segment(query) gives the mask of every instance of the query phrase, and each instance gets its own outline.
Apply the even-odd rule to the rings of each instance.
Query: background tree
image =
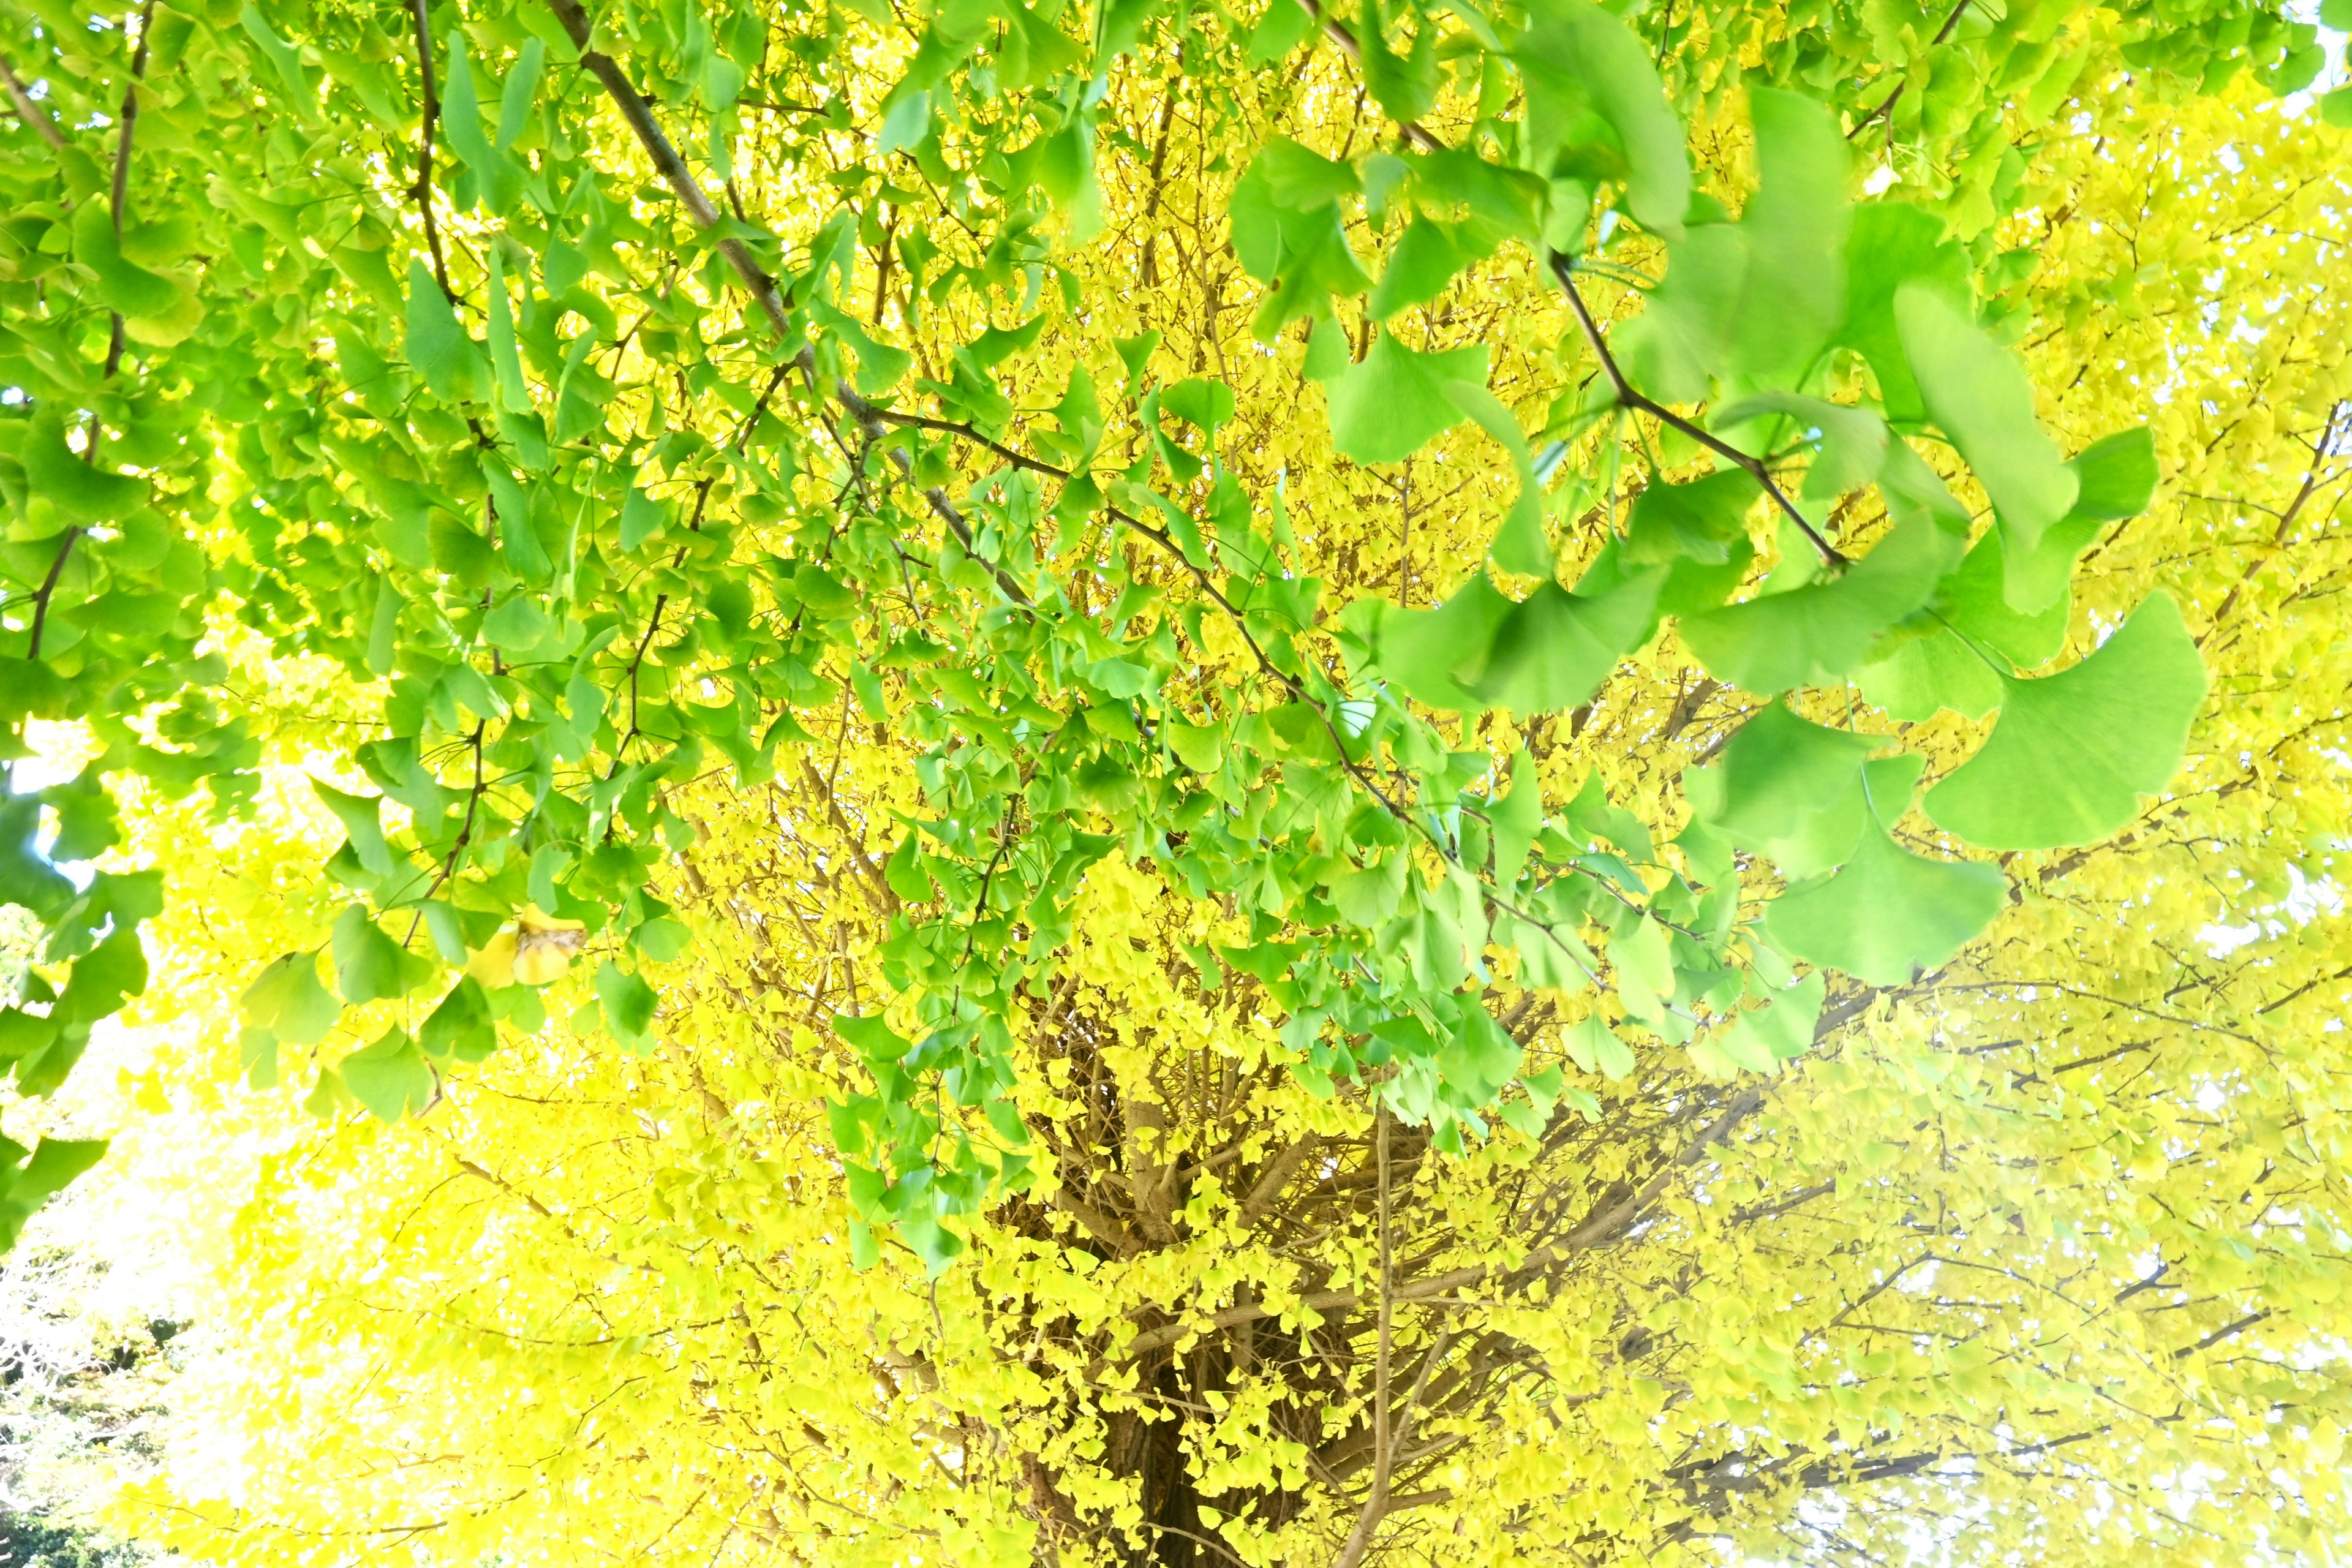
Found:
[[[46,927],[3,1037],[20,1090],[50,1090],[158,959],[153,1078],[204,1129],[146,1160],[216,1266],[221,1358],[183,1384],[228,1452],[125,1498],[148,1531],[218,1556],[518,1552],[1164,1562],[1561,1561],[1701,1553],[2287,1557],[2339,1530],[2341,1500],[2294,1481],[2334,1459],[2340,904],[2326,870],[2341,801],[2343,322],[2320,284],[2342,241],[2341,90],[2283,114],[2328,63],[2316,30],[2263,10],[1443,10],[873,8],[260,8],[12,17],[7,311],[10,723],[86,767],[11,798],[7,895]],[[98,1148],[55,1138],[10,1161],[16,1222]]]

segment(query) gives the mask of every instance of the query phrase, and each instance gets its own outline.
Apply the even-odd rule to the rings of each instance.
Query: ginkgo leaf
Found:
[[[1587,0],[1563,0],[1544,7],[1540,20],[1518,43],[1517,58],[1528,92],[1531,127],[1543,138],[1541,164],[1548,167],[1558,139],[1571,135],[1592,115],[1605,125],[1630,174],[1627,199],[1633,216],[1654,234],[1678,238],[1689,203],[1690,168],[1681,127],[1664,99],[1655,68],[1643,44],[1622,22]]]
[[[1446,226],[1423,216],[1412,220],[1390,255],[1385,268],[1367,304],[1374,318],[1383,321],[1403,310],[1436,299],[1471,258],[1457,244]]]
[[[1654,919],[1645,913],[1609,942],[1609,956],[1615,972],[1620,1000],[1631,1015],[1643,1019],[1654,1019],[1662,1014],[1664,999],[1673,994],[1675,984],[1665,931]]]
[[[1629,565],[1647,565],[1684,559],[1716,565],[1729,561],[1735,543],[1746,541],[1745,517],[1762,490],[1747,470],[1730,468],[1688,483],[1653,482],[1643,489],[1633,503],[1621,554]]]
[[[1989,923],[2005,901],[2006,879],[1996,867],[1980,863],[1938,860],[1914,854],[1895,842],[1885,825],[1906,810],[1922,758],[1908,756],[1868,764],[1872,810],[1854,852],[1834,873],[1788,889],[1768,907],[1764,926],[1771,941],[1790,954],[1877,984],[1905,984],[1918,971],[1940,966]]]
[[[362,905],[348,906],[333,928],[332,945],[337,969],[339,988],[345,1002],[353,1005],[404,995],[431,972],[431,962],[408,952],[368,917]]]
[[[246,992],[241,1001],[247,1016],[254,1025],[268,1027],[281,1043],[310,1045],[324,1037],[341,1013],[341,1005],[320,981],[316,952],[292,952],[275,960]]]
[[[439,399],[459,404],[480,398],[486,373],[479,346],[463,329],[438,285],[422,261],[412,260],[408,279],[407,353],[409,363]]]
[[[1361,600],[1349,606],[1351,623],[1362,627],[1375,669],[1416,700],[1433,707],[1459,711],[1482,706],[1458,681],[1456,671],[1482,669],[1498,626],[1516,607],[1482,572],[1473,575],[1443,604],[1428,611],[1402,608],[1376,600]]]
[[[1565,710],[1584,702],[1646,635],[1665,571],[1655,567],[1593,597],[1581,596],[1547,582],[1503,617],[1495,633],[1483,671],[1465,685],[1486,703],[1522,713]]]
[[[1393,853],[1369,867],[1342,871],[1329,881],[1329,900],[1343,920],[1364,930],[1377,930],[1395,915],[1406,888],[1407,857]]]
[[[1407,349],[1393,334],[1381,332],[1364,360],[1349,367],[1329,384],[1329,415],[1334,445],[1340,453],[1362,464],[1401,461],[1465,416],[1449,393],[1449,385],[1459,382],[1483,388],[1486,373],[1486,348],[1475,344],[1433,353]]]
[[[109,471],[103,465],[86,461],[67,446],[62,425],[55,415],[45,411],[32,420],[18,455],[32,495],[47,501],[66,523],[84,523],[110,521],[126,515],[147,497],[148,484],[142,479]]]
[[[2153,595],[2090,657],[2057,674],[2036,679],[2005,679],[2001,715],[1979,751],[1927,793],[1924,807],[1936,824],[1971,844],[1989,848],[2035,849],[2092,843],[2122,826],[2137,813],[2139,796],[2162,791],[2179,767],[2189,727],[2207,689],[2203,666],[2170,596]]]
[[[651,1047],[650,1031],[659,998],[641,975],[624,970],[610,959],[598,967],[594,983],[604,1019],[615,1040],[633,1054],[642,1054]]]
[[[1719,1042],[1723,1053],[1740,1066],[1760,1073],[1775,1073],[1780,1062],[1801,1056],[1811,1047],[1826,994],[1826,977],[1817,971],[1804,980],[1771,997],[1763,1007],[1740,1011]]]
[[[1741,216],[1750,255],[1743,298],[1731,339],[1736,363],[1750,376],[1792,384],[1802,378],[1841,318],[1844,305],[1843,249],[1852,217],[1846,195],[1847,143],[1827,106],[1795,93],[1757,86],[1748,92],[1760,185]]]
[[[1863,764],[1869,753],[1888,742],[1885,736],[1832,729],[1801,719],[1780,701],[1769,704],[1732,735],[1719,768],[1721,805],[1707,826],[1740,846],[1771,856],[1786,875],[1801,878],[1825,871],[1845,859],[1862,831],[1864,809]]]
[[[2032,388],[2018,360],[1979,331],[1937,290],[1914,284],[1897,290],[1894,309],[1901,340],[1929,413],[1954,442],[1991,499],[2000,525],[2021,552],[2030,552],[2074,506],[2081,483],[2034,417]]]
[[[1874,637],[1927,603],[1959,552],[1958,542],[1932,521],[1914,521],[1900,524],[1843,575],[1687,617],[1678,624],[1682,635],[1716,679],[1758,692],[1775,693],[1802,685],[1840,683],[1864,662]]]
[[[423,1113],[431,1104],[437,1081],[431,1065],[415,1041],[398,1027],[388,1029],[371,1044],[345,1057],[335,1068],[346,1087],[373,1118],[387,1122],[396,1121],[405,1115]]]
[[[1938,626],[1928,635],[1905,637],[1855,672],[1855,680],[1865,700],[1898,721],[1916,722],[1929,719],[1947,708],[1971,719],[1980,718],[2000,703],[2002,693],[2000,673],[1982,654],[1948,628]]]
[[[1523,747],[1514,757],[1509,767],[1510,788],[1487,808],[1492,832],[1493,868],[1496,885],[1507,889],[1516,883],[1527,864],[1531,847],[1542,828],[1543,806],[1538,765],[1533,755]]]
[[[1596,1012],[1578,1025],[1562,1031],[1562,1044],[1580,1068],[1589,1073],[1598,1073],[1613,1082],[1622,1079],[1633,1070],[1635,1064],[1633,1051]]]
[[[1890,434],[1883,417],[1869,409],[1839,405],[1816,397],[1777,391],[1746,398],[1722,410],[1713,423],[1724,430],[1767,414],[1785,415],[1807,438],[1819,440],[1817,455],[1807,473],[1801,495],[1808,500],[1833,500],[1848,491],[1878,479],[1889,450]]]

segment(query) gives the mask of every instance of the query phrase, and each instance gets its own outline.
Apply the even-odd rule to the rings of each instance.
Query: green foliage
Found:
[[[1085,38],[1076,13],[951,4],[917,19],[906,69],[861,125],[837,74],[870,29],[835,9],[780,51],[762,14],[671,7],[639,19],[499,2],[418,20],[299,5],[95,16],[68,48],[55,8],[10,17],[0,47],[44,87],[0,159],[10,209],[0,282],[6,752],[24,756],[33,719],[70,721],[98,758],[73,789],[6,797],[0,896],[45,922],[44,963],[2,1033],[18,1088],[43,1093],[146,976],[137,934],[162,886],[111,868],[60,874],[108,850],[106,792],[129,784],[246,812],[263,756],[335,747],[341,784],[314,784],[344,843],[318,870],[350,897],[324,946],[340,1005],[304,952],[278,961],[245,997],[253,1080],[341,1028],[384,1030],[320,1070],[383,1119],[412,1113],[587,948],[603,1029],[629,1052],[653,1049],[656,964],[680,951],[653,871],[696,836],[672,795],[714,766],[756,789],[852,721],[894,725],[919,754],[882,880],[898,907],[877,960],[894,1025],[842,1023],[872,1060],[875,1092],[853,1102],[858,1213],[944,1265],[962,1216],[1024,1180],[1005,1121],[1009,1038],[1055,981],[1076,881],[1114,850],[1258,921],[1247,959],[1308,1082],[1364,1078],[1457,1148],[1517,1071],[1481,1003],[1497,967],[1567,995],[1598,986],[1643,1045],[1758,1026],[1729,1003],[1762,942],[1875,984],[1942,962],[1999,907],[1999,872],[1952,853],[2096,840],[2169,780],[2203,682],[2168,601],[2061,675],[2013,676],[2056,653],[2066,573],[2100,526],[2147,504],[2150,448],[2126,435],[2064,462],[1955,241],[2073,79],[1941,65],[1876,23],[1792,22],[1802,53],[1748,79],[1757,183],[1737,216],[1695,182],[1684,113],[1718,110],[1732,79],[1662,75],[1673,25],[1562,0],[1500,16],[1367,5],[1349,25],[1361,88],[1395,132],[1325,150],[1243,132],[1220,202],[1269,353],[1299,323],[1328,405],[1328,464],[1475,463],[1510,490],[1493,559],[1537,584],[1517,597],[1480,572],[1435,607],[1333,603],[1303,570],[1278,489],[1255,493],[1224,452],[1256,415],[1205,364],[1166,384],[1156,340],[1094,330],[1078,258],[1146,141],[1106,105],[1114,58],[1162,49],[1268,75],[1317,36],[1281,6],[1227,36],[1205,15],[1115,6]],[[1920,753],[1881,760],[1772,704],[1666,816],[1643,823],[1602,795],[1555,813],[1530,763],[1505,793],[1482,726],[1581,713],[1665,626],[1727,687],[1831,713],[1855,681],[1900,717],[2002,710],[1984,748],[1926,796],[1954,844],[1923,858],[1895,839]],[[1540,463],[1479,342],[1412,343],[1387,326],[1500,258],[1559,281],[1592,373],[1542,421]],[[206,627],[226,616],[247,659],[322,661],[357,704],[350,731],[251,704]],[[2210,3],[2125,26],[2149,66],[2178,69],[2230,26],[2265,68],[2286,52],[2267,12]],[[1895,195],[1856,204],[1851,142],[1877,117],[1920,163],[1966,154],[1942,216]],[[1632,461],[1630,523],[1562,587],[1548,528],[1616,493]],[[1612,329],[1588,304],[1633,234],[1664,261],[1641,314]],[[865,138],[846,164],[815,134],[748,135],[749,106],[798,101],[802,71],[814,125]],[[808,194],[772,233],[737,200],[756,144],[770,185]],[[1740,881],[1725,845],[1769,856],[1794,886]],[[1999,521],[1981,539],[1947,483],[1980,486]],[[1213,640],[1247,650],[1224,682],[1199,679]],[[2011,59],[1971,31],[1948,58]],[[1466,421],[1493,443],[1474,458],[1445,441]],[[1688,814],[1677,860],[1651,841]],[[1906,84],[1866,110],[1860,79]]]

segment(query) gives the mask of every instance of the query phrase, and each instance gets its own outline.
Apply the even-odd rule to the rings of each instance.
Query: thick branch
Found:
[[[1764,1101],[1761,1088],[1750,1087],[1735,1097],[1700,1135],[1675,1154],[1634,1192],[1588,1216],[1559,1242],[1534,1251],[1507,1279],[1518,1283],[1613,1240],[1662,1195],[1676,1173],[1725,1137]],[[1284,1307],[1251,1304],[1226,1309],[1202,1320],[1174,1324],[1139,1333],[1123,1348],[1129,1359],[1174,1344],[1189,1336],[1279,1315]],[[1481,1264],[1417,1279],[1395,1289],[1393,1300],[1409,1304],[1444,1297],[1487,1280],[1496,1271]],[[1361,1305],[1363,1292],[1334,1289],[1303,1296],[1297,1305],[1321,1312]]]

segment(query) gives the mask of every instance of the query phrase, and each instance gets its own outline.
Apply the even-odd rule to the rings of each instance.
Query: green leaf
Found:
[[[1588,1073],[1598,1073],[1612,1081],[1619,1081],[1632,1072],[1636,1063],[1633,1053],[1622,1038],[1609,1027],[1598,1013],[1592,1013],[1579,1024],[1562,1032],[1562,1044],[1580,1068]]]
[[[494,149],[502,155],[511,147],[528,122],[543,68],[545,45],[536,37],[525,40],[501,89],[499,120]]]
[[[910,830],[885,862],[885,880],[896,896],[907,903],[924,903],[936,896],[935,884],[926,867],[919,833]]]
[[[403,1029],[391,1028],[368,1046],[345,1057],[336,1068],[344,1084],[368,1112],[381,1121],[393,1122],[408,1114],[422,1114],[432,1103],[437,1079],[425,1054]]]
[[[458,405],[481,398],[484,373],[479,347],[459,324],[449,303],[422,260],[412,259],[408,279],[409,291],[406,316],[406,355],[411,365],[438,399]]]
[[[1916,206],[1895,201],[1866,203],[1856,209],[1845,253],[1847,285],[1846,313],[1835,340],[1865,355],[1877,377],[1885,414],[1890,420],[1909,425],[1926,418],[1927,410],[1895,324],[1895,293],[1908,283],[1929,289],[1960,307],[1970,299],[1969,259],[1959,246],[1944,240],[1942,219]]]
[[[1522,1048],[1488,1015],[1475,990],[1458,997],[1458,1026],[1435,1055],[1434,1063],[1443,1082],[1470,1105],[1484,1106],[1491,1102],[1500,1090],[1517,1077],[1523,1059]]]
[[[137,265],[121,256],[109,207],[101,201],[85,201],[75,214],[73,224],[75,258],[97,275],[100,299],[125,318],[163,317],[183,299],[184,290],[173,280]]]
[[[1235,405],[1232,390],[1219,380],[1195,377],[1173,384],[1161,390],[1159,405],[1163,412],[1181,419],[1205,431],[1212,431],[1232,420]]]
[[[1454,276],[1473,258],[1455,242],[1449,226],[1424,216],[1416,216],[1391,253],[1386,267],[1366,307],[1374,319],[1384,321],[1399,312],[1436,299],[1449,287]],[[1277,0],[1281,5],[1293,5],[1293,0]]]
[[[1862,560],[1839,578],[1769,595],[1681,620],[1680,633],[1715,679],[1760,693],[1774,693],[1804,685],[1840,684],[1864,662],[1876,636],[1927,603],[1959,552],[1959,541],[1933,522],[1916,519],[1897,525]]]
[[[333,929],[332,946],[337,966],[339,988],[345,1001],[352,1005],[404,995],[432,972],[432,963],[407,952],[370,918],[362,905],[348,905]]]
[[[427,1057],[453,1058],[461,1062],[472,1063],[485,1059],[496,1050],[497,1039],[486,993],[477,980],[464,975],[427,1017],[420,1032],[419,1045]]]
[[[1217,724],[1194,725],[1179,721],[1171,721],[1162,726],[1163,736],[1184,765],[1197,773],[1214,773],[1222,762],[1224,746],[1224,727]]]
[[[1718,565],[1729,560],[1735,544],[1746,539],[1745,518],[1762,489],[1745,469],[1731,468],[1687,483],[1652,482],[1640,492],[1633,506],[1622,554],[1627,565],[1644,566],[1685,559]]]
[[[1523,746],[1511,761],[1509,792],[1490,805],[1487,813],[1492,832],[1492,864],[1496,886],[1507,889],[1517,882],[1543,823],[1543,805],[1538,764],[1532,754]]]
[[[2139,795],[2162,791],[2178,768],[2189,728],[2207,688],[2203,667],[2170,596],[2153,595],[2093,655],[2063,671],[2040,679],[2004,679],[2004,707],[1990,736],[1973,756],[1927,794],[1925,809],[1938,826],[1975,846],[2001,849],[2035,849],[2095,843],[2137,815]]]
[[[595,985],[606,1024],[617,1041],[634,1054],[643,1054],[651,1048],[650,1032],[657,1005],[657,995],[641,976],[623,970],[614,962],[606,959],[596,973]]]
[[[1937,627],[1927,637],[1902,637],[1855,672],[1855,679],[1865,700],[1898,721],[1922,722],[1946,708],[1975,720],[1999,706],[2003,693],[1999,672],[1984,657],[1948,628]]]
[[[13,1159],[23,1151],[0,1139],[0,1255],[14,1247],[26,1221],[45,1202],[93,1166],[105,1152],[109,1143],[103,1140],[63,1140],[41,1138],[21,1167]]]
[[[1292,0],[1271,0],[1251,34],[1246,49],[1251,65],[1262,67],[1286,58],[1307,37],[1314,21],[1305,8]]]
[[[1317,212],[1360,193],[1360,178],[1350,163],[1328,159],[1286,136],[1271,136],[1252,166],[1252,172],[1264,178],[1269,197],[1276,205],[1297,213]]]
[[[1818,441],[1818,452],[1806,475],[1801,496],[1808,500],[1834,500],[1851,490],[1878,479],[1888,454],[1891,437],[1884,420],[1871,410],[1840,405],[1817,397],[1779,391],[1745,399],[1716,415],[1711,422],[1720,431],[1765,415],[1778,414],[1788,417],[1807,439]]]
[[[275,35],[252,0],[247,0],[237,16],[240,25],[272,63],[290,94],[297,112],[306,121],[313,118],[315,107],[311,87],[297,49]]]
[[[349,794],[314,778],[311,782],[316,795],[342,825],[354,854],[363,868],[376,877],[390,876],[395,868],[396,861],[383,834],[379,816],[381,799]]]
[[[324,1037],[341,1016],[341,1005],[320,981],[316,952],[286,953],[268,966],[241,999],[246,1016],[256,1026],[268,1028],[280,1042],[299,1045],[312,1044]]]
[[[1506,707],[1520,714],[1569,710],[1588,700],[1628,653],[1643,640],[1652,626],[1658,592],[1667,574],[1655,568],[1625,580],[1601,595],[1589,597],[1569,592],[1548,581],[1503,617],[1491,642],[1484,669],[1462,683],[1489,706]]]
[[[2050,527],[2067,515],[2079,494],[2079,480],[2034,417],[2032,389],[2019,361],[1972,325],[1937,290],[1909,283],[1896,291],[1895,312],[1902,344],[1918,381],[1927,409],[1965,458],[1992,501],[2000,527],[2021,552],[2031,552]]]
[[[507,655],[510,662],[526,661],[553,633],[557,625],[530,593],[520,593],[511,595],[485,616],[481,627],[484,638]]]
[[[1825,995],[1825,977],[1818,972],[1757,1009],[1741,1012],[1719,1044],[1724,1054],[1741,1066],[1761,1073],[1776,1072],[1779,1062],[1802,1056],[1812,1045]]]
[[[1558,0],[1521,40],[1514,57],[1526,84],[1534,168],[1541,175],[1591,174],[1625,178],[1627,205],[1643,227],[1668,238],[1680,237],[1690,200],[1690,171],[1681,124],[1668,106],[1648,49],[1622,22],[1586,0]],[[1612,145],[1594,146],[1583,142],[1580,127],[1593,115],[1607,125]]]
[[[84,459],[67,446],[62,424],[55,415],[45,410],[32,420],[18,455],[31,496],[47,500],[67,524],[114,521],[129,514],[144,501],[149,489],[146,480],[110,472]]]
[[[1836,866],[1850,854],[1864,825],[1863,764],[1868,753],[1887,742],[1887,737],[1832,729],[1807,721],[1775,701],[1745,723],[1725,746],[1720,771],[1720,803],[1707,825],[1738,846],[1769,856],[1790,878],[1809,877]]]
[[[2064,644],[2070,609],[2063,585],[2057,602],[2037,615],[2021,615],[2009,599],[2005,542],[1998,530],[1989,530],[1969,552],[1943,591],[1940,615],[1951,628],[2022,669],[2032,669],[2055,657]],[[2044,536],[2042,549],[2047,550],[2073,527],[2072,520]]]
[[[526,414],[532,411],[533,403],[518,353],[511,309],[505,280],[502,247],[491,245],[486,289],[488,301],[488,348],[499,405],[512,413]]]
[[[1623,932],[1609,941],[1609,956],[1615,973],[1620,1001],[1631,1016],[1653,1021],[1663,1016],[1663,1001],[1674,994],[1675,984],[1665,929],[1646,913]]]
[[[2054,616],[2062,632],[2065,618],[2065,602],[2076,559],[2096,539],[2105,522],[2134,517],[2146,509],[2158,478],[2151,435],[2143,427],[2102,438],[2069,463],[2083,488],[2072,513],[2047,531],[2032,551],[2004,550],[2000,595],[2011,607],[2024,616]]]
[[[1359,928],[1370,931],[1387,923],[1395,914],[1405,889],[1408,862],[1404,854],[1391,853],[1371,866],[1345,871],[1330,879],[1329,900],[1343,920]]]
[[[1363,361],[1346,369],[1329,384],[1329,416],[1335,446],[1346,457],[1365,464],[1400,461],[1464,418],[1464,412],[1448,394],[1451,384],[1463,382],[1483,389],[1486,373],[1486,348],[1478,344],[1429,354],[1408,349],[1392,334],[1382,331]]]
[[[506,562],[525,581],[537,586],[551,580],[553,567],[531,521],[529,498],[502,459],[494,454],[485,454],[480,467],[491,496],[499,539]]]
[[[1732,336],[1735,363],[1751,377],[1793,384],[1805,377],[1843,312],[1845,290],[1843,255],[1852,219],[1846,196],[1847,145],[1825,104],[1794,93],[1751,86],[1749,97],[1761,182],[1741,218],[1750,247],[1746,289]]]
[[[1791,889],[1767,908],[1764,928],[1770,941],[1790,954],[1879,985],[1907,983],[1917,970],[1937,968],[1988,925],[2004,902],[2007,881],[1997,868],[1984,864],[1940,861],[1910,853],[1894,840],[1888,826],[1905,815],[1923,758],[1908,755],[1866,765],[1870,818],[1851,858],[1834,874]]]
[[[2078,454],[2069,464],[2078,477],[2079,493],[2073,509],[2077,514],[2104,521],[2121,521],[2138,515],[2147,509],[2160,477],[2151,430],[2143,425],[2105,437]]]
[[[1357,33],[1361,69],[1369,93],[1389,117],[1401,124],[1419,121],[1434,103],[1438,88],[1438,67],[1435,50],[1438,27],[1433,18],[1420,17],[1411,54],[1401,58],[1391,51],[1384,43],[1381,0],[1364,0]]]

